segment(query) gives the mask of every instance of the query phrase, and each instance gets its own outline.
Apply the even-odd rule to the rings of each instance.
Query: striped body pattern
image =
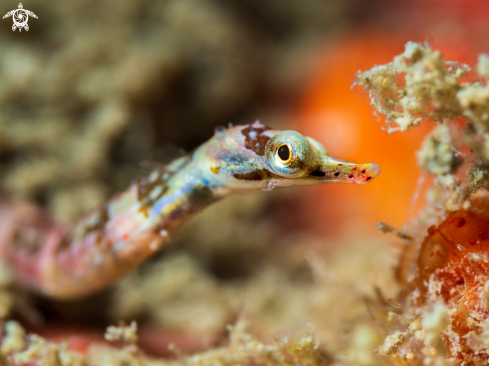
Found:
[[[0,257],[10,264],[19,283],[44,295],[64,299],[73,299],[86,296],[102,289],[136,267],[169,240],[173,232],[190,217],[212,203],[233,193],[249,193],[281,187],[337,182],[365,184],[381,173],[376,163],[356,164],[330,157],[320,143],[293,131],[278,131],[257,122],[248,125],[216,130],[215,135],[191,154],[174,161],[163,169],[156,169],[147,176],[134,182],[125,191],[115,195],[103,206],[70,225],[62,226],[51,221],[48,215],[38,207],[27,203],[0,203]]]

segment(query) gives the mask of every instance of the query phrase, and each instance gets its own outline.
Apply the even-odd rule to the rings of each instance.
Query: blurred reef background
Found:
[[[289,1],[264,4],[260,2],[186,1],[113,1],[33,2],[24,5],[38,15],[39,19],[32,19],[30,32],[12,32],[9,19],[2,21],[1,112],[0,152],[4,187],[11,193],[35,198],[43,202],[58,218],[69,219],[101,203],[116,190],[123,188],[140,173],[138,164],[152,156],[169,143],[189,151],[210,137],[215,126],[248,122],[260,118],[276,125],[290,123],[291,118],[269,117],[272,109],[286,116],[296,102],[309,73],[308,68],[314,48],[327,41],[323,37],[340,31],[354,2],[312,2],[306,5]],[[4,3],[5,12],[16,4]]]
[[[173,357],[173,363],[200,364],[267,364],[322,365],[378,365],[377,352],[389,332],[379,324],[377,311],[386,315],[400,289],[394,275],[403,239],[386,237],[374,230],[377,220],[402,228],[410,226],[423,206],[430,179],[418,166],[415,154],[432,125],[427,122],[408,132],[389,135],[378,124],[363,92],[352,88],[356,73],[392,61],[408,41],[428,42],[448,59],[475,65],[479,53],[488,51],[489,3],[474,0],[460,1],[309,0],[233,1],[214,0],[54,1],[30,0],[22,4],[40,18],[29,18],[29,32],[11,31],[11,18],[0,21],[0,193],[7,198],[35,200],[59,221],[67,222],[96,207],[146,172],[151,166],[166,163],[210,138],[216,126],[247,123],[257,120],[278,129],[294,129],[323,143],[331,156],[357,162],[376,161],[384,173],[369,186],[330,185],[279,190],[251,196],[232,197],[212,207],[187,223],[161,253],[103,294],[79,303],[62,303],[34,297],[1,280],[0,315],[53,342],[69,341],[65,349],[38,339],[28,341],[49,365],[55,352],[62,365],[79,362],[75,356],[66,356],[67,349],[87,353],[90,364],[151,362],[132,348],[134,342],[116,338],[119,353],[110,348],[92,348],[110,323],[138,321],[139,346],[147,355]],[[16,2],[1,2],[0,14],[18,7]],[[11,322],[6,334],[25,335]],[[186,358],[182,355],[206,350],[200,358]]]

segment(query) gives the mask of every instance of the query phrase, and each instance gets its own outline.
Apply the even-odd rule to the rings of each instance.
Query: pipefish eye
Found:
[[[278,157],[283,161],[281,162],[287,163],[288,160],[292,157],[291,154],[289,146],[285,144],[282,144],[278,149],[278,153],[277,151]]]
[[[309,156],[309,145],[303,136],[294,131],[283,131],[276,134],[268,143],[266,153],[268,165],[273,172],[281,176],[288,177],[293,177],[300,176],[304,166]]]

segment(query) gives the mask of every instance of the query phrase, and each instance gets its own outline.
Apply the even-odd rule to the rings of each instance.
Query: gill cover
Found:
[[[308,143],[302,135],[294,131],[283,131],[278,133],[273,137],[269,141],[266,148],[266,157],[269,168],[275,173],[283,177],[292,178],[299,177],[304,174],[303,168],[307,163],[310,153],[310,148]]]

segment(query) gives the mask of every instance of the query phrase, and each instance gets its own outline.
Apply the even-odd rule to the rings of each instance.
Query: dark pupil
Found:
[[[286,145],[282,145],[278,150],[278,154],[281,160],[286,161],[289,159],[290,155],[290,151],[288,146]]]

